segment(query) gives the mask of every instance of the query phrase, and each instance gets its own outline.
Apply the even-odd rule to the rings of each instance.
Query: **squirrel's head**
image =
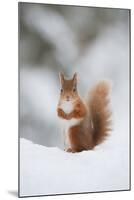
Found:
[[[64,101],[74,101],[78,98],[77,83],[77,73],[74,74],[72,79],[66,79],[63,74],[64,73],[59,73],[60,82],[61,86],[60,93],[60,99],[62,99]]]

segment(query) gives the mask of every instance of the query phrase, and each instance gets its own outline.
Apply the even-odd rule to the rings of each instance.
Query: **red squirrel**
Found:
[[[58,117],[64,122],[64,128],[63,132],[64,138],[65,151],[74,153],[76,152],[80,152],[84,150],[91,150],[97,145],[103,142],[107,135],[110,130],[110,121],[111,113],[108,107],[109,101],[108,94],[109,96],[109,83],[106,81],[101,81],[93,87],[88,96],[87,100],[82,99],[79,95],[77,87],[77,73],[74,74],[72,79],[66,79],[62,73],[59,74],[61,87],[59,100],[57,110]]]

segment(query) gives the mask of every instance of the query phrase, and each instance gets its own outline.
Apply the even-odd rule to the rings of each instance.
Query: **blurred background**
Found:
[[[128,145],[129,137],[129,10],[101,8],[54,5],[37,4],[27,3],[19,3],[19,53],[20,87],[20,137],[28,139],[37,144],[48,146],[57,146],[62,148],[59,120],[56,113],[56,109],[59,97],[60,87],[58,72],[64,72],[67,77],[71,77],[75,71],[77,72],[79,77],[78,86],[81,96],[85,96],[91,87],[99,80],[104,79],[108,79],[112,81],[112,86],[111,107],[113,114],[112,118],[113,122],[113,133],[111,133],[111,136],[117,144]],[[120,133],[115,136],[114,131],[117,129]]]

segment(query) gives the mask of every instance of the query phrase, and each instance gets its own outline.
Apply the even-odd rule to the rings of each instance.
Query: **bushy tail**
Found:
[[[93,126],[93,138],[94,146],[99,144],[103,142],[103,141],[106,137],[111,129],[110,128],[111,120],[110,122],[111,113],[108,107],[109,102],[109,98],[108,97],[109,93],[110,85],[108,81],[100,81],[91,91],[89,97],[89,103],[88,101],[90,112],[90,116],[92,120]]]

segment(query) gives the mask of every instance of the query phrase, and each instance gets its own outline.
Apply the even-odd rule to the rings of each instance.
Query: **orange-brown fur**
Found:
[[[80,98],[76,86],[77,88],[77,75],[75,74],[73,78],[74,79],[68,80],[65,79],[63,74],[60,74],[60,78],[62,89],[58,106],[57,111],[59,117],[66,120],[77,119],[81,119],[81,121],[77,124],[70,127],[68,131],[68,135],[71,146],[65,151],[70,152],[80,152],[80,151],[92,149],[97,145],[103,142],[107,135],[110,130],[110,116],[111,114],[108,108],[108,104],[109,102],[108,98],[109,90],[109,86],[107,82],[103,81],[99,82],[91,91],[89,94],[88,100],[85,102]],[[69,113],[65,113],[60,107],[61,102],[67,98],[68,96],[73,103],[73,110]],[[74,86],[76,88],[75,93],[73,90]]]
[[[109,132],[111,129],[110,124],[111,126],[111,111],[110,111],[108,106],[109,104],[109,97],[108,99],[109,91],[109,84],[105,81],[100,81],[91,91],[89,95],[89,99],[87,103],[90,108],[90,112],[92,119],[94,128],[94,132],[93,136],[94,146],[95,146],[103,142],[106,137],[107,137]]]

